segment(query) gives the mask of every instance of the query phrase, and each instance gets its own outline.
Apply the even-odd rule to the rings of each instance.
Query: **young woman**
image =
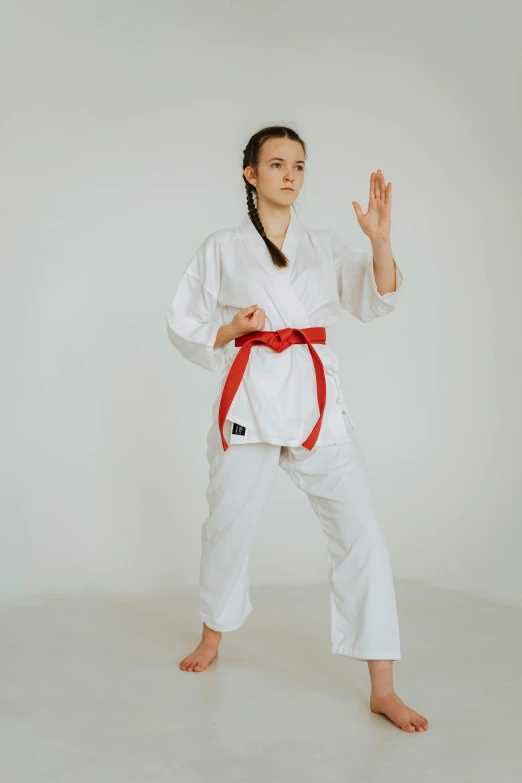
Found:
[[[185,269],[167,315],[168,337],[185,358],[221,375],[207,439],[209,517],[203,522],[200,573],[200,612],[203,625],[201,642],[179,665],[183,671],[202,672],[216,656],[223,632],[236,630],[251,612],[248,569],[249,544],[280,465],[307,495],[325,533],[331,591],[331,652],[367,662],[371,681],[370,710],[385,716],[406,732],[426,731],[429,721],[404,703],[393,690],[392,663],[401,659],[395,594],[388,551],[375,508],[368,472],[358,447],[341,388],[338,359],[326,343],[326,329],[338,319],[341,307],[365,323],[395,310],[404,277],[393,259],[389,238],[391,218],[391,182],[386,186],[381,169],[371,174],[369,208],[365,215],[357,202],[353,202],[359,225],[372,244],[372,255],[347,244],[334,231],[304,228],[290,211],[304,182],[306,145],[291,128],[276,126],[262,129],[251,137],[243,154],[243,170],[248,210],[239,226],[215,232],[206,238]]]

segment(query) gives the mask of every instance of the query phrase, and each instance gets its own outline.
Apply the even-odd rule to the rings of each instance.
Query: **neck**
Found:
[[[260,200],[258,204],[258,214],[262,224],[268,237],[273,240],[282,240],[286,234],[291,218],[290,206],[278,206],[265,203]]]

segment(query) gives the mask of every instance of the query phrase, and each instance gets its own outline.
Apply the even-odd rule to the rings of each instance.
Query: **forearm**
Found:
[[[231,323],[226,325],[220,326],[217,332],[216,339],[215,343],[213,347],[215,349],[223,347],[227,343],[238,336],[236,332]]]
[[[396,291],[396,267],[389,238],[385,240],[373,238],[371,241],[373,253],[373,262],[374,274],[378,292],[381,296],[387,293]]]

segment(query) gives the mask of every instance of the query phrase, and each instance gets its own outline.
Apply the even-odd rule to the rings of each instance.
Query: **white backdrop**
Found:
[[[197,586],[201,525],[206,515],[206,438],[218,376],[182,359],[167,339],[164,316],[186,264],[207,234],[238,223],[246,209],[241,162],[248,137],[265,124],[291,124],[309,145],[306,183],[297,203],[297,216],[306,225],[333,229],[353,244],[370,249],[353,212],[352,199],[367,208],[369,177],[379,167],[393,184],[391,247],[405,277],[403,302],[391,316],[363,325],[344,312],[328,338],[340,357],[343,388],[370,473],[396,576],[522,604],[520,443],[521,137],[519,3],[413,3],[190,2],[38,2],[31,0],[2,10],[2,318],[2,549],[0,601],[32,601],[36,596],[145,591]],[[254,540],[250,561],[252,584],[327,580],[327,563],[322,533],[307,499],[281,471]]]

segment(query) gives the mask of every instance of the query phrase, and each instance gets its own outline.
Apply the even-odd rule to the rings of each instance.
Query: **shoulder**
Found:
[[[335,242],[335,234],[330,228],[314,228],[307,226],[302,226],[302,231],[310,245],[318,251],[328,256],[332,256],[332,249]]]
[[[221,263],[223,255],[223,251],[234,237],[235,228],[227,228],[214,231],[207,235],[200,243],[186,267],[185,272],[198,279],[208,288],[213,291],[219,289],[219,283],[221,276]]]
[[[330,229],[326,228],[321,228],[311,227],[307,225],[302,224],[305,231],[311,235],[315,235],[319,237],[325,237],[330,233]]]
[[[315,237],[326,242],[330,242],[338,236],[335,231],[329,228],[312,228],[306,227],[306,232]]]
[[[220,248],[226,245],[234,236],[235,228],[228,228],[217,230],[207,235],[201,242],[194,255],[194,258],[198,257],[210,259],[214,255],[218,255]]]
[[[351,241],[348,241],[335,230],[331,229],[325,229],[324,232],[330,247],[333,257],[336,262],[347,257],[358,256],[365,255],[365,251],[361,249],[359,245]]]
[[[327,228],[319,228],[311,227],[307,225],[301,223],[300,228],[301,232],[307,235],[312,240],[319,242],[324,242],[328,243],[331,241],[331,237],[332,231]]]
[[[237,233],[237,227],[230,227],[217,230],[211,233],[205,237],[201,245],[202,248],[215,248],[217,249],[227,244],[231,241],[233,241]]]
[[[218,245],[225,243],[231,239],[234,235],[236,231],[236,227],[230,227],[228,228],[220,229],[215,231],[211,233],[205,238],[204,242],[211,244]]]
[[[214,231],[209,234],[202,240],[193,257],[191,263],[199,267],[203,264],[205,266],[218,264],[223,254],[231,242],[235,241],[236,229],[232,227]]]

